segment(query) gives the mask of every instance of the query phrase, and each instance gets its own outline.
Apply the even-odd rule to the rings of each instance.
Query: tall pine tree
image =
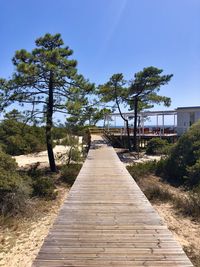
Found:
[[[8,101],[17,102],[27,107],[26,117],[30,119],[37,119],[45,121],[46,129],[46,140],[49,162],[51,171],[55,172],[56,168],[54,156],[53,152],[52,139],[53,116],[55,112],[67,113],[67,102],[69,101],[81,109],[88,105],[88,94],[93,93],[94,85],[89,83],[83,76],[77,73],[77,61],[69,58],[74,52],[68,47],[64,46],[64,44],[60,34],[50,35],[52,34],[46,34],[42,37],[38,38],[35,42],[36,48],[29,52],[24,49],[16,51],[13,61],[15,67],[15,71],[11,79],[7,81],[1,79],[1,88],[7,95]]]

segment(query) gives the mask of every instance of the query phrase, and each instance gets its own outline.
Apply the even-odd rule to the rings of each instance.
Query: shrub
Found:
[[[14,159],[10,156],[5,153],[1,150],[0,151],[0,172],[4,171],[3,170],[7,171],[5,170],[12,172],[12,171],[14,172],[15,171],[17,167],[17,163],[16,163],[15,159]]]
[[[72,186],[82,166],[81,164],[71,164],[69,165],[64,165],[61,170],[61,179],[66,183],[71,186]]]
[[[33,189],[32,196],[35,196],[47,199],[55,199],[57,195],[57,194],[55,191],[56,188],[55,183],[55,178],[52,173],[50,173],[48,169],[44,169],[38,168],[40,164],[39,163],[35,163],[27,172],[28,176],[31,177],[32,181],[32,187]]]
[[[146,176],[150,174],[154,174],[156,169],[157,164],[156,161],[149,161],[141,163],[136,163],[132,165],[128,166],[127,165],[127,169],[131,175],[136,181],[142,177]]]
[[[191,191],[188,196],[182,197],[183,198],[178,197],[174,199],[174,205],[185,215],[191,216],[195,219],[196,219],[200,220],[200,187],[199,185],[196,189]]]
[[[181,136],[175,145],[171,150],[168,158],[160,164],[159,172],[162,173],[163,177],[172,180],[183,183],[187,183],[192,185],[200,183],[200,177],[198,171],[200,168],[200,164],[199,160],[200,156],[200,122],[195,123],[183,136]]]
[[[68,130],[63,126],[59,127],[54,127],[52,130],[52,138],[55,140],[57,140],[65,138],[68,133]]]
[[[33,185],[32,183],[33,191],[33,196],[36,196],[41,197],[47,199],[55,199],[57,195],[57,193],[55,191],[55,184],[53,180],[53,178],[49,177],[40,176],[38,177],[33,178]]]
[[[168,189],[164,188],[160,187],[162,186],[157,185],[153,184],[155,185],[149,187],[144,190],[144,193],[148,199],[153,201],[158,200],[164,202],[171,201],[173,198],[173,196]]]
[[[0,151],[0,213],[4,215],[10,214],[11,215],[15,215],[24,211],[25,210],[26,200],[28,199],[31,192],[30,180],[27,176],[23,176],[19,174],[16,170],[17,165],[15,161],[10,156],[5,154],[4,152]]]
[[[3,150],[7,153],[11,155],[16,155],[25,154],[33,152],[37,152],[46,149],[45,136],[45,132],[43,127],[39,127],[26,125],[13,119],[5,119],[0,125],[0,142]]]
[[[169,153],[170,147],[171,149],[171,144],[166,140],[159,138],[153,138],[148,142],[147,146],[146,151],[147,154],[154,155],[158,155],[165,154]]]
[[[187,166],[186,168],[187,174],[184,178],[188,180],[186,181],[189,181],[190,185],[196,185],[200,183],[200,159],[198,159],[195,164],[191,166]]]

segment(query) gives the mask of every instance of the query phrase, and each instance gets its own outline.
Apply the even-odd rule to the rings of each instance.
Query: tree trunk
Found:
[[[68,158],[67,166],[68,165],[69,165],[71,161],[72,151],[72,147],[70,147]]]
[[[117,97],[116,98],[116,102],[121,118],[125,121],[126,125],[127,132],[128,144],[128,148],[131,153],[132,150],[130,138],[130,133],[129,128],[128,119],[126,119],[123,115],[121,111]]]
[[[127,133],[128,143],[128,148],[131,153],[132,150],[130,138],[130,134],[128,120],[125,120],[126,124]]]
[[[52,135],[51,130],[52,132],[53,120],[52,121],[53,113],[53,75],[51,71],[50,75],[49,86],[49,96],[47,106],[46,124],[46,141],[48,156],[49,161],[50,169],[52,172],[56,172],[57,170],[56,166],[55,161],[53,150],[52,139]]]
[[[136,151],[137,151],[137,123],[138,107],[138,101],[137,97],[135,97],[134,104],[134,129],[133,144],[133,150]]]

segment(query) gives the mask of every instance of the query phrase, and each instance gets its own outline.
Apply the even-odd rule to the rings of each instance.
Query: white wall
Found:
[[[200,111],[189,110],[185,111],[181,111],[177,110],[177,133],[178,135],[182,135],[184,133],[189,129],[190,125],[190,114],[191,112],[195,112],[195,116],[194,117],[196,123],[200,118]]]

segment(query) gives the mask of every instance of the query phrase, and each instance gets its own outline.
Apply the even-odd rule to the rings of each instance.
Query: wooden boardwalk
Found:
[[[97,137],[93,136],[93,142],[87,158],[64,204],[40,251],[32,266],[35,267],[60,267],[65,266],[88,267],[120,267],[153,266],[158,267],[193,266],[178,243],[174,239],[171,233],[163,223],[161,219],[139,188],[118,158],[113,148],[104,143],[101,137]]]

